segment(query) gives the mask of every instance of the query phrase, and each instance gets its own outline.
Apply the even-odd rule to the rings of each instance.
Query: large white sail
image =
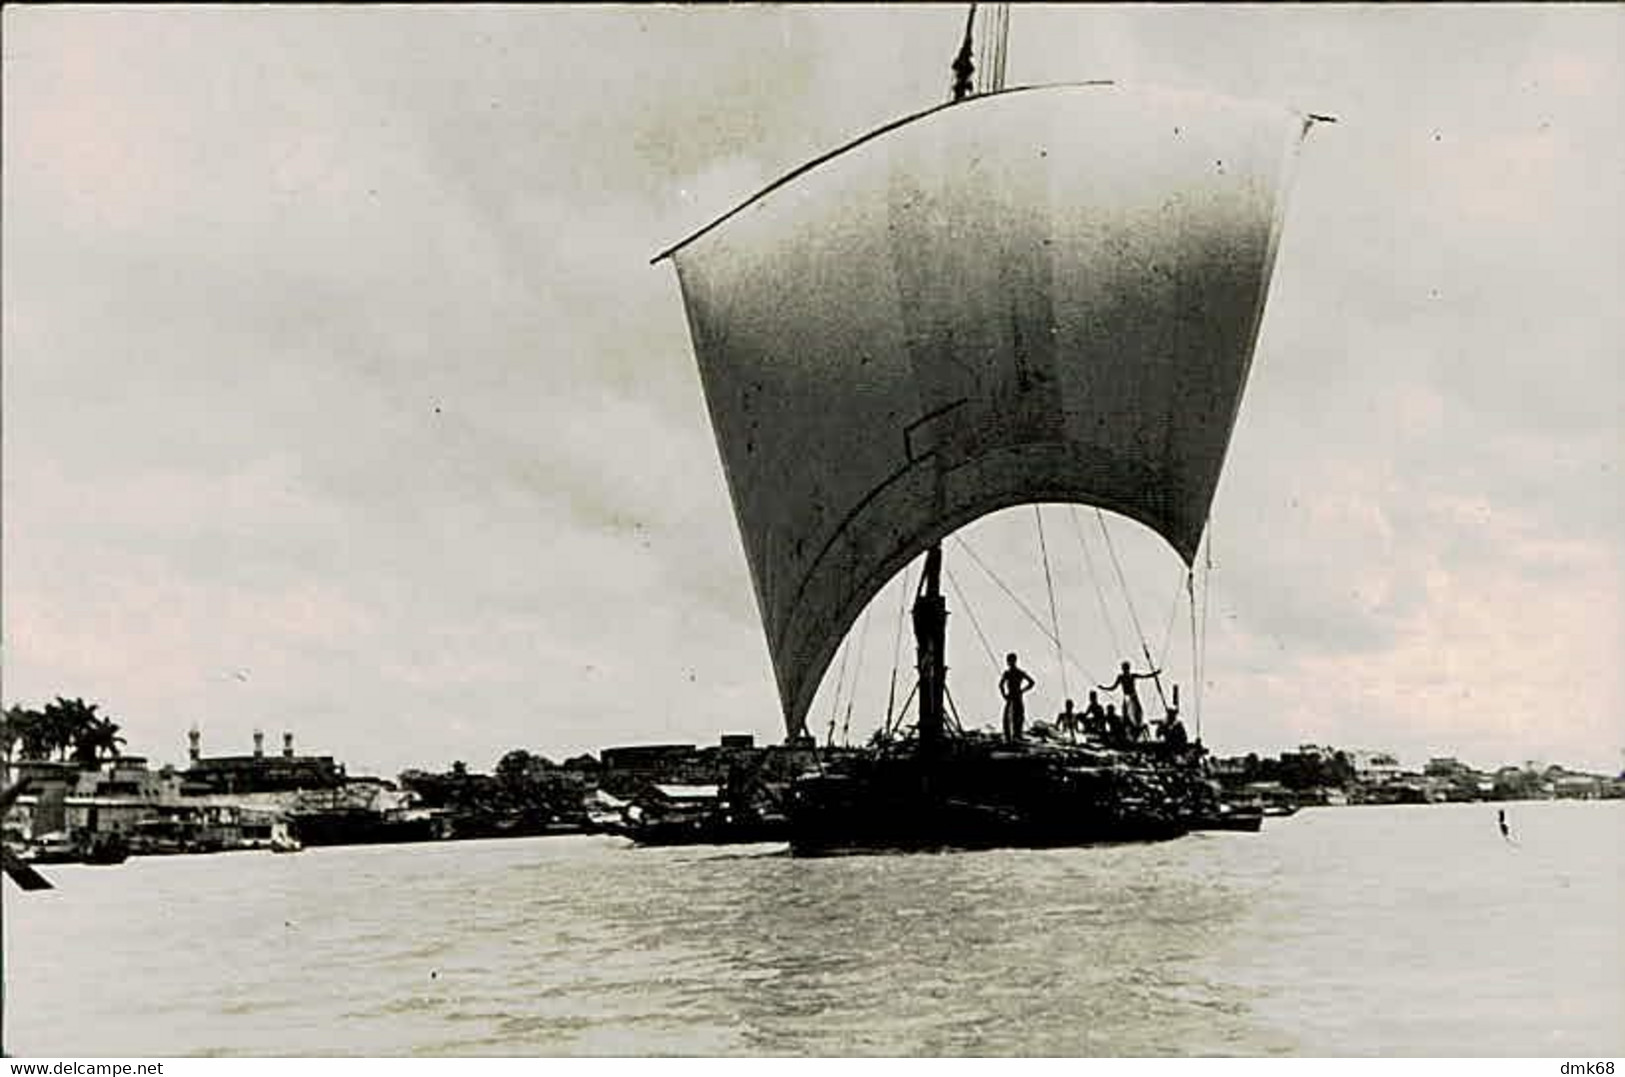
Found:
[[[1287,167],[1307,125],[1295,112],[1248,103],[1091,84],[1022,89],[974,98],[886,127],[788,177],[671,251],[677,267],[704,388],[754,582],[789,729],[799,731],[823,671],[863,605],[911,559],[955,529],[993,510],[1031,502],[1079,502],[1120,512],[1156,530],[1189,563],[1197,548],[1237,413],[1270,278]]]

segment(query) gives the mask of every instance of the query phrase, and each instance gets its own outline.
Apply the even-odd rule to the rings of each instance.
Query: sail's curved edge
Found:
[[[1297,166],[1301,157],[1301,149],[1309,131],[1317,123],[1338,123],[1337,117],[1323,114],[1295,113],[1301,117],[1301,128],[1297,138],[1289,140],[1283,149],[1278,184],[1262,267],[1263,284],[1258,293],[1250,330],[1247,334],[1247,359],[1242,381],[1250,375],[1253,353],[1262,328],[1263,320],[1273,282],[1273,272]],[[1229,451],[1230,441],[1239,418],[1243,397],[1237,395],[1225,429],[1224,441],[1218,462],[1221,475]],[[1204,516],[1189,553],[1180,552],[1187,566],[1191,567],[1209,521],[1210,512]]]
[[[1309,123],[1295,110],[1191,93],[1075,94],[1062,87],[1030,87],[929,110],[882,129],[794,173],[672,249],[700,373],[790,731],[800,729],[822,675],[863,605],[921,550],[989,511],[1034,502],[1080,503],[1110,509],[1152,528],[1189,564],[1201,538],[1256,342],[1283,215],[1280,188]]]
[[[790,621],[785,634],[772,641],[775,669],[791,730],[802,729],[823,677],[837,653],[844,634],[891,579],[930,546],[944,541],[957,531],[994,512],[1032,504],[1073,504],[1105,510],[1135,521],[1162,537],[1188,567],[1194,560],[1195,547],[1182,542],[1177,546],[1158,531],[1158,521],[1131,502],[1101,495],[1077,482],[1057,481],[1051,486],[1035,487],[1025,482],[1020,489],[990,490],[925,527],[899,536],[893,549],[885,553],[861,579],[848,581],[847,598],[835,610],[831,621],[846,626],[840,632],[796,631],[796,622]],[[1018,468],[1030,467],[1055,475],[1065,469],[1045,467],[1044,455],[1070,455],[1070,447],[1057,445],[1035,453],[1032,447],[1010,455],[1009,465]],[[894,487],[906,486],[907,480],[930,481],[929,468],[916,464],[895,479]],[[884,505],[871,503],[866,515],[884,514]],[[803,591],[819,577],[817,568],[803,582]]]
[[[1115,80],[1087,80],[1079,82],[1036,84],[1006,88],[995,93],[981,94],[958,101],[951,101],[896,119],[870,131],[788,172],[733,208],[652,257],[649,264],[654,265],[674,255],[685,247],[775,191],[817,168],[876,138],[950,108],[961,107],[1012,94],[1061,88],[1079,88],[1116,85]]]

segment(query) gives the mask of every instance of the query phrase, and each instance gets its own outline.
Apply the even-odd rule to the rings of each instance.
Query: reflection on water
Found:
[[[1592,1055],[1625,1053],[1618,1015],[1625,1010],[1625,804],[1512,804],[1518,847],[1501,841],[1492,806],[1326,809],[1267,824],[1263,834],[1205,834],[1155,846],[794,860],[770,848],[633,850],[615,839],[559,838],[130,861],[119,868],[55,868],[56,893],[23,896],[6,885],[7,1046],[18,1054],[1246,1054]]]

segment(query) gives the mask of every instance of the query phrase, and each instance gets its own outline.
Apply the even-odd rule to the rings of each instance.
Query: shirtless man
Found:
[[[1057,715],[1055,722],[1057,729],[1068,736],[1068,738],[1075,741],[1082,724],[1083,715],[1075,711],[1073,700],[1067,698],[1062,712]]]
[[[1109,735],[1109,729],[1106,713],[1099,702],[1097,692],[1091,689],[1088,704],[1082,714],[1083,731],[1088,735],[1092,735],[1103,738]]]
[[[1154,678],[1160,675],[1160,670],[1154,670],[1149,673],[1132,673],[1130,662],[1126,660],[1121,663],[1121,672],[1111,685],[1098,685],[1099,690],[1109,691],[1121,689],[1123,696],[1123,717],[1131,736],[1137,739],[1144,727],[1144,712],[1137,695],[1135,681]]]
[[[1035,686],[1034,679],[1017,665],[1017,655],[1013,652],[1007,655],[1007,668],[1000,677],[1000,692],[1005,702],[1003,718],[1004,734],[1007,740],[1014,743],[1022,739],[1025,716],[1023,694]]]

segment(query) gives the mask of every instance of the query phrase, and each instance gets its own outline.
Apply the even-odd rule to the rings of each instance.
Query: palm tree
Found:
[[[97,713],[98,705],[85,703],[81,698],[69,699],[59,696],[44,708],[43,717],[49,739],[49,745],[58,751],[62,760],[67,761],[70,749],[77,749],[82,739],[102,720]]]
[[[121,746],[127,742],[119,733],[120,725],[106,717],[95,717],[81,729],[74,746],[74,759],[86,768],[95,767],[104,756],[115,759],[119,758]]]
[[[12,757],[13,749],[22,738],[23,730],[27,723],[28,710],[20,706],[6,708],[0,714],[0,753],[8,767]]]
[[[8,765],[14,758],[46,758],[51,750],[45,717],[42,711],[24,706],[14,706],[5,710],[0,722],[0,752]]]
[[[25,751],[38,724],[36,711],[20,706],[13,706],[0,713],[0,786],[9,783],[14,750],[21,746]]]

